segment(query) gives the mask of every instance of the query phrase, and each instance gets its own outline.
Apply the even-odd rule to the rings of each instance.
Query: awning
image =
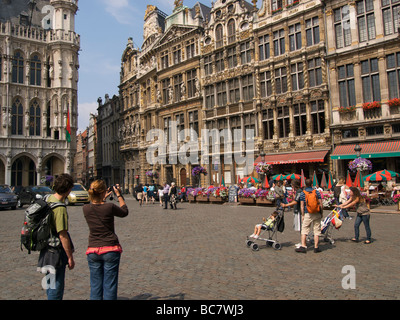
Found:
[[[386,141],[388,142],[366,143],[362,143],[358,145],[361,147],[361,158],[374,158],[395,157],[400,156],[400,141]],[[341,145],[337,146],[331,156],[331,159],[343,160],[350,159],[354,159],[358,156],[354,150],[356,144],[350,144],[348,145]]]
[[[255,164],[263,161],[269,164],[277,165],[282,164],[310,163],[313,162],[324,162],[325,155],[330,151],[325,150],[323,151],[319,151],[301,152],[297,153],[279,154],[275,154],[265,155],[263,158],[260,156],[256,159]]]

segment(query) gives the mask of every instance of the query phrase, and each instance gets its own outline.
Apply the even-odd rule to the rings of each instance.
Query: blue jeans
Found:
[[[93,253],[88,254],[87,257],[90,273],[90,285],[91,289],[90,294],[90,300],[116,300],[117,296],[118,282],[119,266],[121,254],[120,252],[109,252],[104,254],[100,255]]]
[[[62,300],[63,298],[64,291],[65,275],[66,266],[64,263],[62,266],[57,268],[56,270],[55,285],[55,289],[48,288],[46,291],[48,300]]]
[[[365,227],[367,238],[368,241],[371,241],[371,231],[369,223],[370,221],[370,215],[368,214],[369,215],[357,216],[356,218],[354,227],[355,233],[355,239],[358,240],[359,238],[359,228],[362,222],[363,222]]]

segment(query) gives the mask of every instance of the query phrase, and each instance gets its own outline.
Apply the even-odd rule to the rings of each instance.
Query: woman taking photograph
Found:
[[[100,180],[96,180],[90,185],[89,194],[91,203],[83,206],[83,212],[89,228],[89,241],[88,248],[86,252],[90,273],[90,285],[91,289],[90,296],[90,300],[116,300],[117,296],[119,265],[122,249],[115,231],[114,224],[114,217],[126,217],[128,214],[128,209],[118,185],[108,189],[104,181]],[[105,203],[106,199],[113,191],[119,202],[119,206],[113,203]]]
[[[365,200],[361,195],[359,189],[355,187],[350,187],[350,199],[338,206],[337,207],[344,209],[354,206],[356,207],[356,211],[357,215],[355,222],[354,228],[355,232],[355,237],[350,240],[357,242],[359,241],[359,228],[361,223],[363,222],[365,227],[367,238],[365,244],[371,244],[371,231],[369,223],[370,221],[370,211],[365,202]]]

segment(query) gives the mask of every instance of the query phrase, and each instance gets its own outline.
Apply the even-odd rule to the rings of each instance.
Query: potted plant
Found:
[[[389,108],[390,107],[399,107],[400,105],[400,99],[398,98],[394,98],[388,101]]]
[[[254,204],[255,202],[255,190],[250,188],[243,188],[239,190],[238,194],[239,202],[242,204]]]
[[[264,189],[258,189],[255,193],[256,204],[259,205],[270,205],[274,202],[269,199],[268,198],[269,191]]]
[[[362,104],[363,109],[364,111],[374,109],[381,108],[381,102],[377,101],[372,101],[374,102],[366,102]]]
[[[352,106],[344,107],[342,106],[338,108],[339,113],[341,113],[341,114],[354,112],[356,110],[356,106],[354,105]]]
[[[201,182],[200,175],[203,174],[206,176],[207,175],[207,171],[205,167],[199,166],[197,166],[192,169],[192,176],[198,179],[199,186],[200,188]]]
[[[349,168],[352,172],[356,172],[357,170],[364,171],[371,171],[372,169],[372,164],[370,160],[362,158],[357,158],[354,160],[349,162],[348,166]]]

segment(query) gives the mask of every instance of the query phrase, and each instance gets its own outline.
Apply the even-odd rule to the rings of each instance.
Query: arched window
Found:
[[[34,55],[31,60],[30,65],[30,85],[35,85],[40,86],[41,84],[41,62],[38,55]]]
[[[30,106],[29,113],[30,116],[29,121],[29,135],[32,136],[40,136],[41,130],[41,109],[39,103],[37,99],[36,99],[34,100],[33,100]]]
[[[2,55],[0,51],[0,82],[2,78]]]
[[[215,34],[216,44],[216,48],[219,48],[223,46],[223,28],[221,24],[220,24],[216,27]]]
[[[23,135],[23,116],[24,118],[23,111],[23,107],[20,98],[15,98],[14,102],[12,105],[12,122],[11,131],[12,135]]]
[[[22,182],[23,164],[21,160],[22,159],[18,159],[12,164],[11,177],[11,185],[16,186],[22,186]]]
[[[24,61],[21,52],[17,51],[14,56],[12,60],[12,82],[15,83],[23,83],[23,77],[24,71],[23,73],[24,67]]]
[[[235,42],[236,38],[235,36],[236,32],[235,27],[235,20],[231,19],[228,23],[227,28],[228,26],[228,44]]]

